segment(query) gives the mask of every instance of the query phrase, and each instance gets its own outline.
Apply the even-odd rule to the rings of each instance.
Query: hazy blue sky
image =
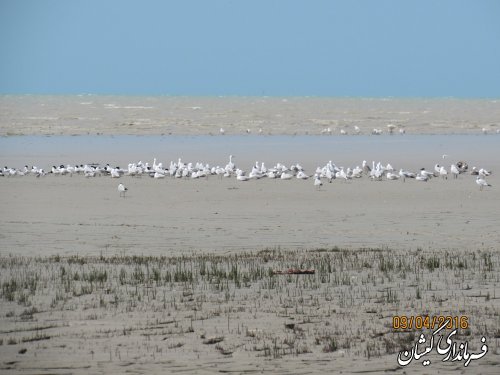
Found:
[[[500,0],[364,0],[325,1],[313,0],[136,0],[0,0],[0,93],[71,93],[205,95],[376,96],[410,96],[500,97]]]

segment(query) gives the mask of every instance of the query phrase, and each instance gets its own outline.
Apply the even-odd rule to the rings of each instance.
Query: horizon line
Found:
[[[302,98],[307,99],[341,99],[378,100],[427,100],[431,99],[442,100],[500,100],[500,96],[495,97],[487,96],[412,96],[408,95],[400,96],[371,96],[335,95],[278,95],[226,94],[177,94],[165,93],[159,94],[127,93],[92,93],[88,92],[72,93],[16,93],[0,92],[0,96],[76,96],[80,97],[85,96],[99,96],[104,97],[108,96],[125,97],[146,97],[199,98],[255,98],[298,99]]]

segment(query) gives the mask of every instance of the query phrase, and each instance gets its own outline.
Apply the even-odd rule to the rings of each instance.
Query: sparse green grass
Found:
[[[471,316],[469,335],[497,331],[498,318],[492,305],[496,303],[495,286],[499,284],[500,254],[492,251],[466,253],[419,251],[407,252],[378,249],[345,250],[334,247],[308,251],[288,251],[280,248],[234,254],[195,254],[183,256],[56,256],[37,258],[9,256],[0,258],[0,300],[5,306],[5,322],[15,319],[26,331],[37,330],[33,336],[1,337],[8,345],[41,340],[58,340],[51,330],[40,333],[43,327],[53,328],[42,320],[55,312],[57,316],[78,313],[77,319],[90,322],[120,321],[130,316],[140,316],[144,324],[97,330],[96,337],[122,336],[127,339],[133,335],[150,342],[157,336],[168,338],[177,335],[185,338],[169,340],[164,348],[188,350],[190,336],[200,337],[200,330],[211,329],[210,334],[197,342],[215,350],[221,355],[229,355],[240,349],[270,358],[305,355],[311,352],[323,355],[341,350],[368,358],[394,353],[410,345],[415,336],[412,332],[395,332],[390,329],[391,316],[401,314],[458,314]],[[277,275],[272,271],[290,268],[313,268],[317,273],[309,275]],[[447,300],[456,301],[459,311],[448,311]],[[270,320],[280,323],[266,329],[265,322]],[[353,328],[353,322],[364,322],[361,328]],[[223,342],[215,341],[209,346],[210,338],[223,338]],[[482,314],[481,323],[473,317]]]

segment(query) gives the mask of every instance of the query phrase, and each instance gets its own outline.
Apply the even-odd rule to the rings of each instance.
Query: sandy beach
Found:
[[[499,296],[500,245],[499,136],[496,131],[500,108],[496,101],[307,99],[278,98],[124,98],[84,96],[64,98],[3,96],[0,102],[1,163],[18,168],[36,163],[49,170],[52,165],[96,162],[125,164],[158,157],[165,165],[181,156],[187,162],[226,163],[228,154],[235,154],[238,166],[248,171],[255,161],[302,163],[309,174],[332,158],[339,165],[353,167],[365,159],[393,163],[395,168],[432,169],[436,162],[448,166],[459,159],[494,172],[486,178],[492,186],[480,191],[470,170],[455,179],[434,177],[429,181],[372,181],[367,177],[324,184],[318,191],[311,181],[265,179],[238,182],[235,178],[165,179],[122,177],[40,176],[0,177],[0,287],[0,370],[4,374],[123,373],[384,373],[395,370],[406,373],[453,372],[496,374],[500,363]],[[489,348],[487,355],[464,368],[464,361],[445,362],[433,351],[429,368],[416,359],[406,367],[398,365],[397,353],[417,343],[421,329],[401,330],[392,328],[393,316],[467,316],[469,327],[458,330],[455,340],[469,343],[470,350],[479,354],[483,335]],[[276,275],[273,270],[314,269],[314,275]],[[340,129],[352,130],[355,124],[365,134],[346,137],[339,135]],[[387,123],[406,130],[405,135],[387,135]],[[129,188],[125,198],[120,197],[116,188],[120,181]],[[385,129],[381,136],[368,135],[375,126]],[[331,127],[336,135],[320,136],[325,127]],[[223,126],[227,135],[217,134]],[[261,127],[265,135],[254,134]]]

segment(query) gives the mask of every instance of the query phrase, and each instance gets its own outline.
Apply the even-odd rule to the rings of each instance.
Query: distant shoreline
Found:
[[[177,94],[137,94],[115,93],[14,93],[0,92],[0,98],[5,97],[104,97],[139,98],[204,98],[211,99],[215,98],[224,99],[230,98],[243,99],[256,99],[260,98],[279,99],[305,99],[362,100],[452,100],[475,101],[500,101],[500,97],[479,97],[445,96],[335,96],[313,95],[247,95],[225,94],[214,94],[210,95],[198,94],[189,95]]]

